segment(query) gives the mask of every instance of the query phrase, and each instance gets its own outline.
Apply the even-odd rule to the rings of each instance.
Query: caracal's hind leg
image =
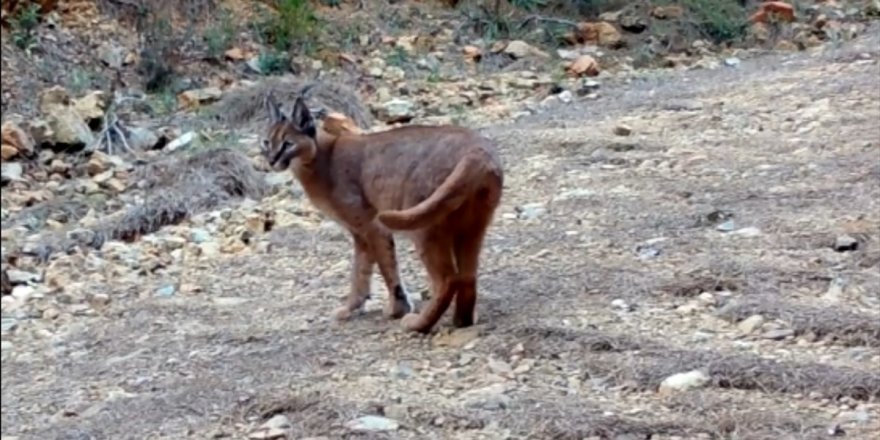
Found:
[[[421,313],[410,313],[403,318],[402,324],[407,330],[424,333],[428,333],[449,307],[458,286],[455,280],[457,275],[450,237],[446,233],[424,233],[414,240],[419,256],[425,267],[431,282],[431,298],[426,306],[422,309]]]

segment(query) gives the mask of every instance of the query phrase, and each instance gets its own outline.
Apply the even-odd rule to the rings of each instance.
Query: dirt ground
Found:
[[[4,439],[117,439],[244,438],[279,413],[289,419],[288,438],[441,439],[663,439],[722,438],[739,439],[868,438],[880,431],[880,81],[880,29],[875,25],[862,37],[843,46],[790,55],[768,55],[712,70],[671,72],[626,83],[604,82],[599,98],[563,105],[482,131],[498,141],[506,169],[506,194],[485,248],[479,300],[480,326],[451,332],[448,316],[429,337],[412,336],[380,317],[385,292],[377,277],[367,315],[342,325],[329,318],[348,286],[349,239],[332,225],[273,231],[273,253],[236,257],[189,267],[186,282],[200,286],[201,292],[159,299],[125,291],[102,315],[82,318],[50,335],[23,333],[11,336],[17,352],[2,352],[2,430]],[[710,382],[701,389],[659,394],[658,385],[669,375],[701,369]],[[354,432],[347,423],[364,415],[383,415],[400,423],[395,431]],[[413,293],[425,288],[422,269],[402,242],[403,275]],[[835,252],[835,239],[845,233],[859,242],[855,251]],[[760,314],[765,324],[747,332],[739,320]],[[627,137],[613,133],[620,124],[633,130]]]

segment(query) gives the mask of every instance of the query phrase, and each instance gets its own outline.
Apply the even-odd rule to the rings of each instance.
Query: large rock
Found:
[[[45,118],[53,134],[51,143],[75,146],[86,146],[94,142],[94,135],[77,110],[67,90],[60,86],[54,86],[39,93],[39,110]]]
[[[415,117],[415,104],[411,101],[406,100],[404,99],[396,98],[385,102],[378,108],[377,117],[382,120],[389,123],[400,122],[407,122]]]
[[[594,44],[607,47],[615,47],[621,44],[623,40],[621,34],[613,24],[606,22],[584,22],[577,25],[575,33],[575,40],[579,43],[585,43]]]
[[[32,156],[35,144],[33,139],[29,134],[19,127],[19,125],[11,121],[8,121],[2,124],[2,160],[5,161],[13,158],[17,156]]]
[[[105,111],[107,106],[108,100],[107,94],[102,91],[92,91],[84,96],[74,100],[74,107],[76,111],[86,122],[103,119]]]
[[[507,44],[503,51],[507,54],[517,59],[525,58],[531,56],[535,56],[545,58],[549,57],[549,55],[521,40],[514,40]]]

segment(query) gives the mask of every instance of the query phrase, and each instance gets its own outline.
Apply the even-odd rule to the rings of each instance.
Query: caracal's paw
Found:
[[[403,317],[414,310],[413,306],[408,300],[402,299],[395,299],[395,300],[387,304],[384,309],[384,314],[386,318],[394,320],[399,319]]]
[[[473,311],[471,316],[453,316],[453,326],[457,328],[463,328],[472,326],[478,323],[478,313],[475,311]]]
[[[358,308],[354,308],[354,309],[347,305],[343,305],[335,309],[333,313],[333,317],[340,322],[348,321],[357,314],[361,310]]]
[[[416,313],[407,313],[401,320],[401,324],[406,331],[426,333],[427,329],[424,329],[422,318],[420,314]]]

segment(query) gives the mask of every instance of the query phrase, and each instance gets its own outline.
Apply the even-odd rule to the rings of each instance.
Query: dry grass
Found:
[[[255,85],[230,91],[215,105],[216,112],[223,123],[239,126],[267,122],[267,116],[263,104],[263,98],[271,92],[284,109],[293,104],[296,98],[305,92],[310,107],[319,107],[344,114],[349,117],[361,128],[367,129],[373,124],[372,116],[355,90],[341,83],[320,81],[307,82],[289,76],[268,78]]]
[[[147,165],[134,172],[133,179],[144,193],[141,200],[120,212],[111,215],[97,225],[88,229],[81,229],[51,233],[43,237],[33,251],[37,257],[44,260],[57,251],[69,252],[78,246],[100,248],[106,240],[134,241],[167,225],[177,224],[193,214],[212,209],[235,198],[260,199],[268,189],[263,177],[244,154],[228,148],[207,149],[186,158],[170,157]]]
[[[880,399],[880,372],[836,367],[819,363],[798,363],[778,361],[754,355],[730,354],[707,350],[682,350],[673,348],[652,340],[639,340],[630,336],[602,334],[599,330],[588,332],[542,326],[527,326],[503,332],[503,336],[490,336],[492,346],[510,349],[511,344],[505,342],[509,338],[523,343],[526,355],[552,359],[577,359],[587,377],[608,380],[617,385],[638,391],[656,390],[662,381],[670,375],[699,369],[707,373],[714,387],[744,390],[759,390],[766,393],[818,393],[829,398],[849,397],[860,400]]]
[[[818,415],[798,410],[783,413],[762,408],[755,408],[756,401],[723,395],[710,391],[697,390],[680,393],[669,396],[664,400],[664,406],[677,413],[698,415],[705,429],[716,438],[729,438],[759,440],[774,440],[784,438],[811,439],[825,438],[827,425]]]
[[[859,400],[868,400],[880,398],[880,373],[814,363],[802,364],[772,360],[752,355],[728,355],[712,351],[671,350],[661,347],[619,354],[603,354],[591,357],[585,361],[584,368],[590,377],[610,377],[614,383],[638,390],[655,390],[665,378],[678,373],[701,369],[711,378],[711,384],[716,387],[744,390],[757,390],[767,393],[798,393],[802,394],[817,393],[829,398],[848,397]]]
[[[254,199],[262,198],[267,188],[261,175],[245,155],[232,149],[222,148],[199,152],[183,160],[171,158],[148,165],[140,170],[135,176],[147,193],[144,202],[128,209],[121,218],[104,226],[100,232],[110,239],[133,240],[145,234],[153,232],[166,225],[178,223],[192,214],[216,207],[232,198],[248,197]]]
[[[798,335],[811,333],[818,338],[822,338],[850,346],[880,347],[880,321],[879,317],[844,310],[834,307],[823,307],[809,306],[788,302],[775,297],[762,295],[763,296],[748,296],[727,305],[718,311],[718,316],[732,322],[737,322],[753,315],[761,315],[766,318],[784,321]]]

